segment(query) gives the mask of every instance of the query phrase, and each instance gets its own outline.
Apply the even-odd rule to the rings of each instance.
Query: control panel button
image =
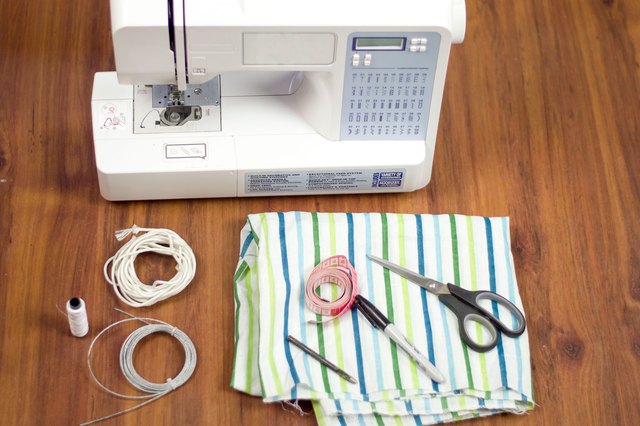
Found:
[[[364,66],[370,66],[371,64],[372,55],[370,54],[365,54],[364,61]]]
[[[207,156],[206,144],[202,143],[197,144],[169,144],[165,145],[165,159],[174,159],[197,158],[205,159]]]
[[[360,62],[360,55],[356,53],[356,54],[353,55],[352,60],[352,66],[358,66]]]
[[[411,51],[409,52],[418,52],[421,46],[415,45],[411,45],[409,50]]]
[[[421,38],[420,41],[420,45],[427,45],[427,38]]]
[[[411,45],[419,45],[421,40],[422,39],[416,38],[412,38],[410,42]]]
[[[426,52],[426,46],[422,45],[423,46],[419,46],[419,52]]]

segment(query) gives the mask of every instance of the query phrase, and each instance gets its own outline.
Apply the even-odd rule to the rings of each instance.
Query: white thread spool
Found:
[[[71,334],[77,337],[83,337],[88,333],[89,329],[88,318],[87,316],[85,303],[82,298],[73,297],[66,303],[66,308]]]

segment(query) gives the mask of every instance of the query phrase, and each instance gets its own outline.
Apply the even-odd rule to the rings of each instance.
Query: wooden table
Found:
[[[156,403],[103,424],[314,424],[313,416],[302,417],[229,388],[233,351],[234,317],[232,278],[239,249],[239,232],[248,213],[289,210],[351,212],[454,213],[510,217],[515,266],[528,321],[537,408],[527,416],[508,415],[472,421],[468,424],[640,424],[640,37],[640,3],[635,0],[468,1],[467,41],[452,49],[431,183],[424,189],[408,194],[135,202],[107,202],[99,195],[93,154],[90,103],[93,73],[114,70],[107,1],[41,0],[37,2],[4,2],[0,44],[0,315],[0,410],[2,424],[77,424],[134,405],[103,393],[90,379],[85,363],[91,336],[123,316],[111,309],[119,304],[102,276],[102,264],[119,246],[112,232],[132,224],[175,229],[193,246],[199,262],[197,276],[187,291],[168,301],[134,313],[162,319],[187,331],[198,347],[200,357],[195,376],[183,388]],[[140,347],[135,365],[153,381],[175,374],[182,364],[179,346],[169,338],[154,337]],[[127,391],[114,362],[124,330],[110,334],[96,352],[95,367],[106,383]],[[58,310],[72,294],[85,298],[92,324],[89,338],[71,338],[65,318]],[[152,256],[142,260],[143,278],[171,273],[172,263]]]

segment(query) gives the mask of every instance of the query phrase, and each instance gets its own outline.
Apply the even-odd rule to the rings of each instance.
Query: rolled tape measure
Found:
[[[309,276],[305,286],[305,304],[309,310],[319,315],[329,317],[321,321],[309,320],[308,323],[323,323],[334,319],[340,316],[350,309],[358,292],[357,279],[357,273],[346,257],[342,255],[338,255],[330,257],[323,261],[314,268]],[[335,300],[327,300],[321,297],[319,293],[319,288],[324,285],[334,285],[338,287],[340,292],[338,296]]]

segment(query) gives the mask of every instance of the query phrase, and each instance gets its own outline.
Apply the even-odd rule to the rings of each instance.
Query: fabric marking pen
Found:
[[[402,349],[414,360],[419,367],[423,369],[432,380],[438,383],[444,383],[445,379],[441,372],[432,364],[428,360],[402,333],[401,331],[368,300],[361,295],[357,295],[353,304],[354,307],[359,310],[374,327],[382,330],[384,334],[397,344]]]
[[[339,376],[353,384],[358,384],[356,379],[322,356],[291,335],[287,335],[287,340],[292,344],[308,354],[314,359],[327,367],[331,370],[338,374]]]

